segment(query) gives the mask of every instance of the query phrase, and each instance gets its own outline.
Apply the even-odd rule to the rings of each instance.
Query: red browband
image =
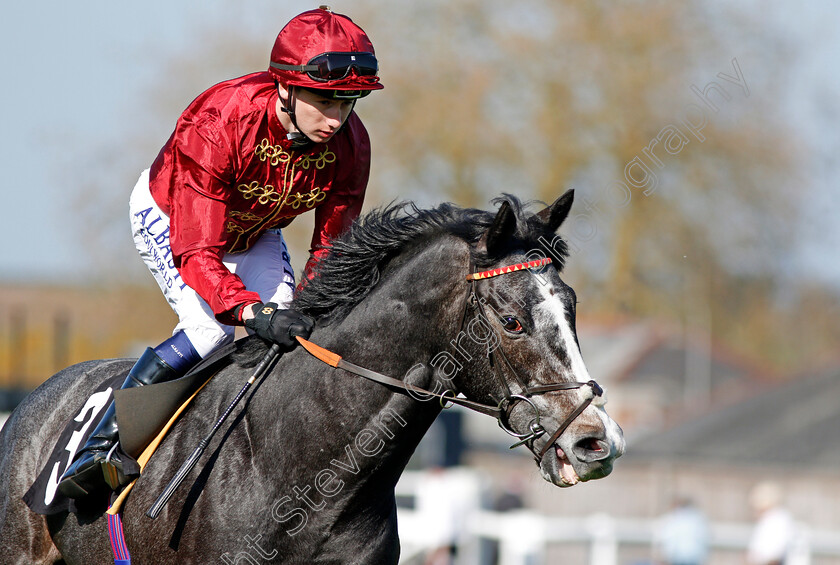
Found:
[[[551,258],[541,258],[533,261],[511,265],[499,268],[466,275],[466,280],[478,280],[497,276],[517,271],[539,267],[551,263]]]

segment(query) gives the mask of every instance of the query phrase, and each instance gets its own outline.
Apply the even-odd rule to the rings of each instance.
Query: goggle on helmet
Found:
[[[269,71],[280,82],[288,86],[297,86],[318,91],[321,95],[342,99],[355,99],[368,95],[371,91],[383,88],[378,76],[378,64],[373,46],[365,32],[344,15],[334,13],[327,7],[323,6],[319,9],[306,12],[292,19],[279,33],[272,50]]]

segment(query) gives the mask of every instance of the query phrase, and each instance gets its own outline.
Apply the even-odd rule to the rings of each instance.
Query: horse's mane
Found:
[[[447,234],[459,237],[470,244],[476,243],[493,221],[495,212],[460,207],[447,202],[431,209],[420,209],[412,202],[399,202],[375,209],[359,218],[344,235],[332,241],[329,254],[317,264],[315,277],[302,286],[294,300],[293,307],[325,323],[330,323],[341,319],[373,289],[379,281],[381,272],[389,261],[414,244]],[[506,194],[493,200],[494,205],[508,200],[517,218],[517,228],[512,245],[529,249],[538,248],[541,235],[552,242],[554,265],[559,271],[563,267],[562,262],[568,254],[566,244],[550,233],[546,226],[529,208],[533,202],[522,202],[515,196]],[[489,266],[493,260],[473,249],[473,263],[480,268]]]

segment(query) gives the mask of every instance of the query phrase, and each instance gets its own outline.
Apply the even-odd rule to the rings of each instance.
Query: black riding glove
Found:
[[[246,320],[244,324],[246,328],[250,329],[263,339],[291,349],[297,344],[296,335],[307,339],[313,330],[314,320],[292,309],[279,309],[276,303],[271,302],[264,304],[258,303],[253,305],[254,318]]]

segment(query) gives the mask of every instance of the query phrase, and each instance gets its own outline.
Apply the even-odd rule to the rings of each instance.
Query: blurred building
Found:
[[[93,359],[134,356],[149,344],[159,342],[170,333],[176,322],[174,315],[148,276],[148,286],[93,287],[64,287],[59,285],[9,284],[0,286],[0,395],[9,402],[36,387],[56,372],[71,364]],[[0,406],[1,412],[9,406]]]
[[[609,412],[622,426],[628,437],[640,436],[744,398],[778,379],[769,369],[757,366],[731,352],[722,344],[713,342],[703,331],[650,322],[595,324],[582,322],[578,329],[583,356],[591,377],[606,387],[609,393]]]
[[[758,483],[769,478],[784,485],[786,503],[796,521],[812,534],[814,546],[840,548],[840,434],[834,432],[840,428],[840,365],[812,374],[784,380],[740,359],[702,337],[651,324],[588,326],[582,324],[578,329],[589,373],[609,391],[608,413],[624,427],[628,443],[627,451],[608,478],[560,490],[542,480],[527,449],[508,450],[511,440],[491,418],[454,407],[452,411],[461,413],[463,464],[482,473],[490,493],[501,493],[505,485],[518,480],[525,509],[542,515],[579,520],[582,529],[598,515],[624,521],[645,521],[640,531],[650,527],[669,508],[675,496],[690,496],[712,524],[718,545],[713,546],[709,563],[716,565],[741,565],[745,557],[743,543],[754,519],[747,493]],[[543,562],[590,563],[591,549],[584,544],[569,542],[548,547]],[[652,552],[647,531],[634,542],[619,547],[616,563],[650,563]],[[446,449],[433,431],[417,450],[430,460],[439,462],[443,456],[432,457],[428,453]],[[809,565],[840,564],[840,558],[814,557]]]
[[[706,413],[718,407],[727,406],[745,399],[778,381],[778,377],[738,357],[721,346],[696,333],[686,333],[680,328],[652,323],[590,324],[579,322],[578,330],[583,356],[591,377],[607,390],[607,411],[622,427],[628,439],[639,438]],[[509,437],[500,431],[495,421],[477,413],[462,410],[463,447],[471,452],[506,452]],[[431,436],[428,443],[437,443]]]

